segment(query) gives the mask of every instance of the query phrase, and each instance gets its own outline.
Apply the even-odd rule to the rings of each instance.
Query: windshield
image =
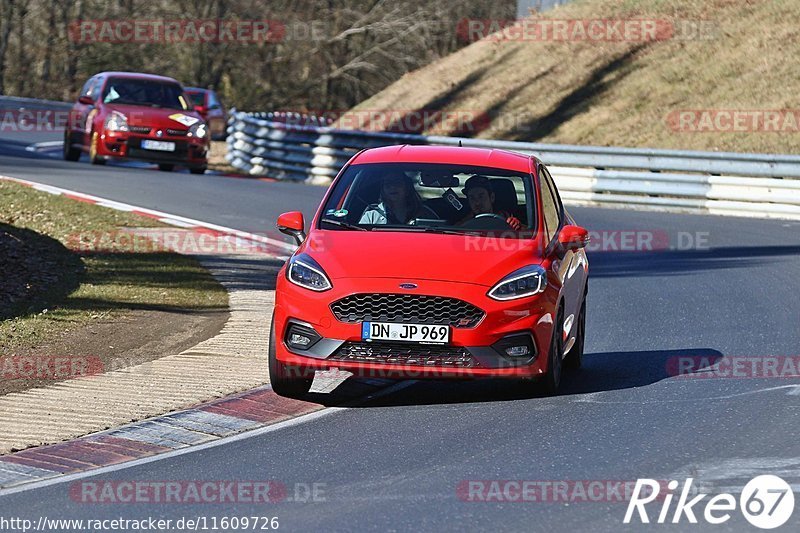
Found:
[[[186,91],[186,94],[190,97],[191,101],[194,106],[205,106],[205,93],[196,91]]]
[[[535,229],[535,216],[530,175],[500,169],[450,164],[407,163],[352,164],[337,182],[323,209],[320,228],[348,231],[394,231],[469,234],[483,234],[515,238],[530,236]]]
[[[183,94],[182,88],[177,84],[127,78],[110,78],[106,84],[102,97],[104,103],[135,105],[174,109],[188,110],[189,108]]]

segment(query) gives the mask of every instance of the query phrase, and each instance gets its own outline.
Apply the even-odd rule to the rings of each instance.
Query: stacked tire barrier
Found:
[[[256,115],[233,111],[228,130],[228,160],[233,166],[247,174],[322,184],[328,184],[350,157],[360,149],[395,144],[458,145],[509,150],[536,155],[549,166],[565,200],[573,204],[614,205],[758,217],[800,219],[800,155],[755,154],[561,145],[334,129],[313,117],[268,114]]]

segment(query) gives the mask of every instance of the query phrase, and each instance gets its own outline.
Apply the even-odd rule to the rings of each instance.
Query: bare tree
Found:
[[[5,94],[5,88],[6,58],[12,27],[12,20],[14,16],[14,0],[1,0],[0,3],[0,94]]]
[[[101,70],[130,70],[168,74],[188,85],[214,86],[227,104],[243,109],[346,110],[408,73],[466,44],[458,40],[456,29],[459,18],[511,18],[515,10],[514,0],[439,0],[435,3],[421,0],[0,0],[0,91],[14,79],[13,89],[25,97],[73,98],[83,80]],[[69,30],[85,18],[96,20],[186,20],[211,19],[225,22],[268,20],[276,32],[268,42],[84,42]]]

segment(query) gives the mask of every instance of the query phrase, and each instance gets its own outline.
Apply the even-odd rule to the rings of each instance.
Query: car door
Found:
[[[548,248],[553,256],[554,265],[558,260],[557,274],[560,283],[564,304],[565,331],[569,332],[569,338],[575,333],[572,327],[580,309],[586,278],[586,272],[583,267],[585,263],[585,254],[583,250],[573,251],[569,250],[564,251],[558,242],[558,234],[563,226],[571,223],[567,217],[559,194],[551,175],[544,165],[540,165],[539,172],[545,222],[548,233],[552,238]]]
[[[87,92],[82,92],[81,96],[88,96],[95,103],[91,104],[82,104],[79,102],[81,116],[78,122],[82,127],[82,139],[81,144],[85,147],[89,147],[91,140],[92,124],[95,117],[99,110],[99,101],[103,80],[103,76],[94,76],[85,86]]]
[[[77,143],[84,144],[84,129],[88,114],[93,107],[79,100],[83,97],[88,97],[91,93],[92,87],[96,80],[96,77],[92,77],[84,83],[78,96],[79,99],[75,102],[71,110],[68,124],[67,125],[68,135],[64,138],[73,144]]]

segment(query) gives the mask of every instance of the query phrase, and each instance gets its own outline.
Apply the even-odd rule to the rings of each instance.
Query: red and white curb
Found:
[[[202,449],[217,443],[221,444],[232,437],[274,426],[319,411],[335,412],[338,408],[325,407],[319,404],[278,396],[268,386],[255,389],[209,402],[187,410],[171,413],[62,443],[33,448],[0,457],[0,496],[18,491],[21,486],[67,476],[93,473],[104,468],[136,462],[146,458],[156,459],[179,450],[187,452],[192,448]],[[388,380],[370,379],[349,383],[341,400],[355,402],[387,394],[411,383],[400,383],[392,387]]]

